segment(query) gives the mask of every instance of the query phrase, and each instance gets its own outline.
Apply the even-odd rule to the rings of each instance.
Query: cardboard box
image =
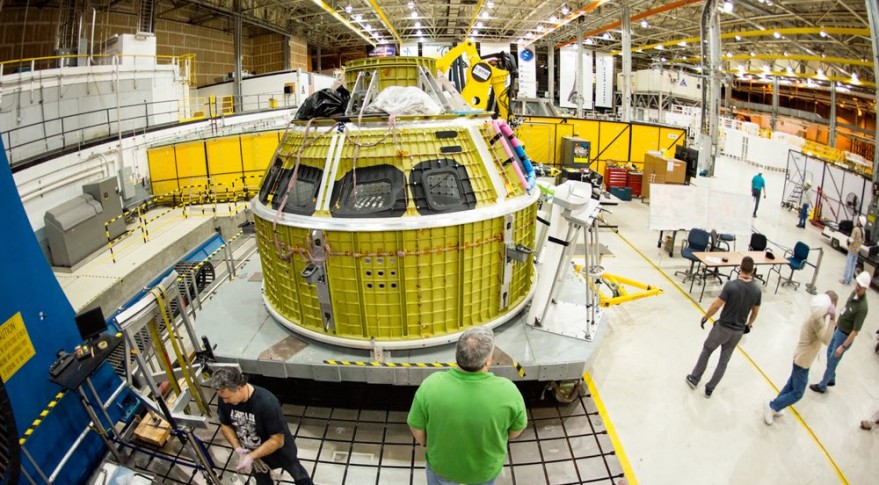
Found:
[[[686,172],[687,166],[686,162],[674,159],[669,159],[667,163],[667,171],[665,178],[666,183],[680,184],[684,184],[686,179]]]

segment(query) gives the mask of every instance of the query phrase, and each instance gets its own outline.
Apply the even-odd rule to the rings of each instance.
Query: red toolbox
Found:
[[[604,180],[607,188],[616,187],[628,187],[628,173],[627,169],[620,167],[606,167]]]
[[[642,185],[643,175],[641,172],[631,171],[628,174],[628,185],[632,190],[632,196],[636,197],[640,197],[642,189]]]

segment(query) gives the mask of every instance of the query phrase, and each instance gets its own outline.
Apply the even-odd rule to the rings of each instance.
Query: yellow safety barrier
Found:
[[[406,368],[446,368],[457,367],[456,363],[452,362],[440,363],[442,362],[424,363],[396,362],[360,361],[328,360],[322,362],[329,365],[342,366],[371,367]],[[520,377],[525,377],[526,373],[524,369],[519,363],[514,361],[513,366]]]

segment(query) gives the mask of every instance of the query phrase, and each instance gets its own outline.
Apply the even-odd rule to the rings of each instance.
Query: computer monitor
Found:
[[[107,329],[106,322],[100,307],[97,307],[83,312],[75,316],[76,325],[83,340],[87,341],[99,335]]]

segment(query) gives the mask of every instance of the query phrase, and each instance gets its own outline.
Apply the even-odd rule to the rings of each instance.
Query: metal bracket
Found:
[[[316,285],[318,299],[320,306],[324,330],[334,332],[335,330],[335,322],[331,297],[326,270],[325,259],[326,259],[325,242],[324,236],[322,230],[312,230],[309,238],[310,251],[313,256],[313,261],[303,270],[301,274],[308,284]]]
[[[513,236],[513,227],[515,219],[514,214],[506,214],[503,221],[505,254],[500,299],[500,309],[503,310],[509,306],[509,291],[512,278],[513,268],[513,260],[510,256],[510,248],[515,247]]]

